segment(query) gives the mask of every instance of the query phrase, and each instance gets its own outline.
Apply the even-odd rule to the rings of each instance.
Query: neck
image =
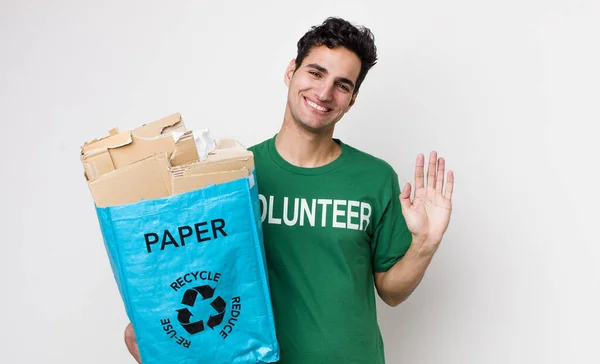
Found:
[[[278,152],[282,158],[291,164],[300,167],[311,168],[323,166],[335,160],[341,153],[341,147],[332,139],[333,135],[333,128],[327,130],[321,133],[317,133],[309,131],[301,127],[290,117],[286,117],[278,134],[275,141],[275,145]]]

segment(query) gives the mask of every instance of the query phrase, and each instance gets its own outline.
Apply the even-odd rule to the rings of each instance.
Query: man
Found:
[[[299,40],[297,58],[289,63],[284,79],[288,89],[288,98],[282,127],[276,136],[251,148],[254,153],[262,211],[265,246],[273,306],[282,364],[332,363],[383,364],[385,360],[382,340],[377,321],[374,288],[387,305],[395,306],[405,300],[416,288],[440,243],[449,223],[454,175],[449,171],[444,192],[445,161],[434,152],[430,153],[426,185],[424,173],[424,155],[417,155],[415,171],[415,193],[411,202],[411,184],[400,193],[397,175],[388,164],[333,138],[334,126],[355,103],[360,86],[369,70],[377,61],[376,50],[371,31],[338,18],[329,18],[320,26],[314,27]],[[130,324],[126,330],[126,345],[139,362],[133,331]]]

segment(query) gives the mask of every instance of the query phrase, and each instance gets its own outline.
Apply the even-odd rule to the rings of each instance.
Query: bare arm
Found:
[[[396,306],[405,300],[416,289],[440,244],[443,236],[448,226],[452,209],[451,199],[454,185],[454,173],[449,171],[444,192],[445,159],[436,157],[438,153],[434,151],[430,153],[427,177],[427,185],[425,185],[424,164],[424,155],[418,154],[415,169],[415,186],[414,197],[411,202],[411,186],[408,182],[399,197],[403,215],[408,229],[412,235],[412,242],[404,257],[395,264],[386,272],[374,274],[375,284],[379,295],[389,306]]]
[[[397,306],[409,297],[421,281],[427,268],[433,257],[433,252],[429,253],[419,253],[415,247],[421,244],[412,244],[404,257],[393,266],[386,272],[378,272],[374,273],[375,285],[379,295],[385,303],[393,307]]]

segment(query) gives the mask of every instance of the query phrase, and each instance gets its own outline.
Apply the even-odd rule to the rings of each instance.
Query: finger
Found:
[[[411,190],[411,186],[410,183],[406,183],[399,197],[402,209],[402,211],[406,211],[410,208],[411,204],[410,197]]]
[[[418,154],[416,161],[415,172],[415,189],[417,190],[424,187],[424,155],[422,154]]]
[[[437,168],[436,179],[435,187],[436,191],[440,193],[440,195],[443,191],[443,189],[445,170],[445,159],[440,157],[438,160],[438,164]]]
[[[454,175],[453,171],[449,170],[447,176],[446,188],[445,190],[444,197],[451,200],[452,196],[453,189],[454,185]]]
[[[427,187],[435,187],[435,176],[436,170],[437,152],[433,150],[430,154],[429,158],[429,162],[427,174]]]

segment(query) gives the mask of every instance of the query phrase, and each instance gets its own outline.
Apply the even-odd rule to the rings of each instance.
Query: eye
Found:
[[[309,71],[309,73],[313,76],[317,78],[321,78],[321,74],[319,72],[313,71]]]
[[[346,92],[349,92],[350,90],[348,86],[342,83],[338,83],[337,87],[338,86],[341,89]]]

